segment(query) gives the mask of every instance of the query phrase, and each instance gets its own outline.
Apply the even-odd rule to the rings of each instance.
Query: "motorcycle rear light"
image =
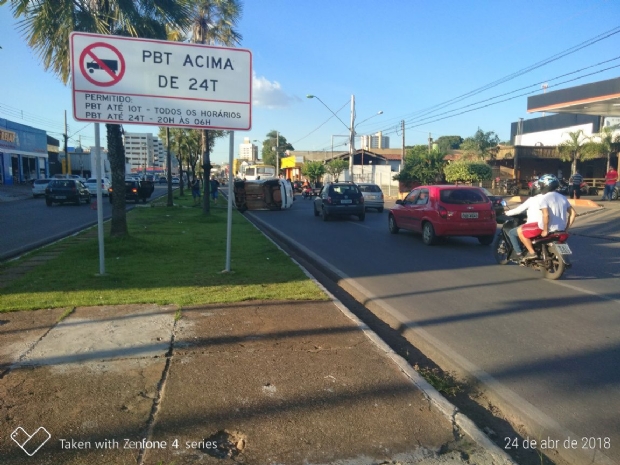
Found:
[[[440,217],[447,220],[448,212],[446,208],[442,206],[438,206],[438,212]]]
[[[566,242],[569,236],[569,234],[567,233],[560,233],[558,236],[558,240],[561,244],[562,243]]]

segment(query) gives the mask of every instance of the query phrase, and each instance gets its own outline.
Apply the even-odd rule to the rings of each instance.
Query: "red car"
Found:
[[[403,229],[422,233],[423,242],[428,245],[435,244],[438,236],[472,236],[477,238],[482,245],[489,245],[493,242],[496,232],[496,217],[493,205],[489,199],[479,187],[444,185],[419,186],[410,192],[405,199],[396,201],[396,205],[390,209],[388,217],[388,224],[390,232],[394,234]]]

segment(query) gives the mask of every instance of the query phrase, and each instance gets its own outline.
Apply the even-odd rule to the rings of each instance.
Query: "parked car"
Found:
[[[45,196],[45,190],[51,179],[47,178],[42,178],[44,179],[39,179],[33,180],[32,189],[32,193],[34,198],[36,198],[40,196]]]
[[[97,195],[97,178],[90,178],[84,183],[91,193],[92,197]],[[108,191],[111,186],[110,181],[106,178],[102,178],[102,195],[105,196],[109,195]]]
[[[180,178],[175,176],[176,177],[172,177],[172,185],[179,185],[180,183]]]
[[[49,183],[45,190],[46,202],[47,206],[52,206],[53,203],[58,203],[63,204],[66,202],[71,202],[78,205],[83,201],[90,204],[91,202],[91,194],[87,187],[80,181],[73,179],[52,179]]]
[[[507,204],[503,197],[494,195],[489,191],[485,188],[481,188],[481,189],[489,199],[492,203],[495,211],[496,218],[504,214],[505,209]]]
[[[160,176],[158,179],[159,184],[166,184],[167,182],[167,178],[164,176]]]
[[[383,212],[384,208],[384,197],[383,193],[381,189],[377,184],[371,183],[357,183],[357,185],[361,191],[363,196],[366,210],[369,208],[373,208],[377,209],[379,213]]]
[[[395,206],[389,210],[388,221],[389,231],[394,234],[403,229],[421,233],[423,242],[428,245],[436,244],[438,236],[475,236],[482,245],[490,245],[494,240],[497,227],[495,213],[492,203],[478,187],[446,185],[435,185],[433,186],[421,186],[412,190],[403,200],[397,200]]]
[[[349,182],[335,182],[333,183],[326,183],[322,188],[317,196],[314,200],[313,208],[315,217],[321,215],[326,222],[331,216],[344,216],[357,215],[360,221],[364,221],[365,217],[365,208],[364,197],[360,189],[356,184]]]
[[[137,204],[141,199],[145,204],[146,201],[151,195],[154,189],[154,183],[147,181],[137,181],[130,179],[125,179],[125,197],[126,201],[133,201]],[[113,196],[114,194],[112,186],[108,190],[110,203],[113,203]]]

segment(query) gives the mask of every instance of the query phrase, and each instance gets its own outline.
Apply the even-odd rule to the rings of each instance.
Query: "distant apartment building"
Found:
[[[127,168],[132,172],[145,172],[160,171],[165,169],[166,153],[162,141],[155,135],[148,133],[130,133],[126,132],[124,135],[124,144]]]
[[[373,135],[361,136],[361,147],[367,150],[374,149],[386,149],[390,148],[388,136],[383,136],[381,131]]]
[[[250,141],[250,139],[245,137],[243,143],[239,144],[239,154],[238,158],[243,160],[247,160],[251,162],[256,162],[258,159],[258,147]]]

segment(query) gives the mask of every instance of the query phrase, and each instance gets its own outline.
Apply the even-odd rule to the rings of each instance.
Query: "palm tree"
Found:
[[[614,136],[615,131],[619,128],[618,124],[613,126],[606,126],[602,128],[601,132],[592,135],[584,146],[584,151],[589,154],[592,153],[594,157],[602,155],[606,155],[607,159],[607,164],[606,171],[609,171],[610,167],[610,161],[612,149],[612,144],[620,142],[620,135]]]
[[[242,12],[241,3],[237,0],[193,0],[192,27],[192,39],[194,43],[209,45],[216,45],[235,46],[241,42],[243,36],[235,29]],[[209,179],[211,167],[209,145],[209,130],[202,130],[202,137],[201,148],[203,155],[203,167],[205,180]],[[210,211],[209,190],[209,183],[205,181],[205,192],[203,206],[203,212],[208,215]]]
[[[579,131],[568,132],[569,140],[563,142],[558,145],[558,149],[560,157],[563,161],[571,161],[571,175],[574,174],[577,168],[577,162],[587,160],[595,157],[596,155],[589,150],[584,150],[584,145],[588,139],[584,135],[582,130],[577,130]]]
[[[35,50],[41,59],[46,70],[50,70],[66,84],[70,75],[69,34],[74,31],[113,35],[119,35],[160,39],[166,39],[166,26],[185,31],[189,24],[190,12],[190,0],[169,0],[165,1],[153,0],[89,0],[85,1],[63,0],[0,0],[0,6],[10,4],[14,17],[20,18],[19,27],[28,39],[28,45]],[[108,143],[108,151],[112,173],[112,185],[114,192],[120,194],[113,197],[111,228],[111,236],[124,236],[128,234],[124,198],[125,157],[121,125],[106,124]]]

